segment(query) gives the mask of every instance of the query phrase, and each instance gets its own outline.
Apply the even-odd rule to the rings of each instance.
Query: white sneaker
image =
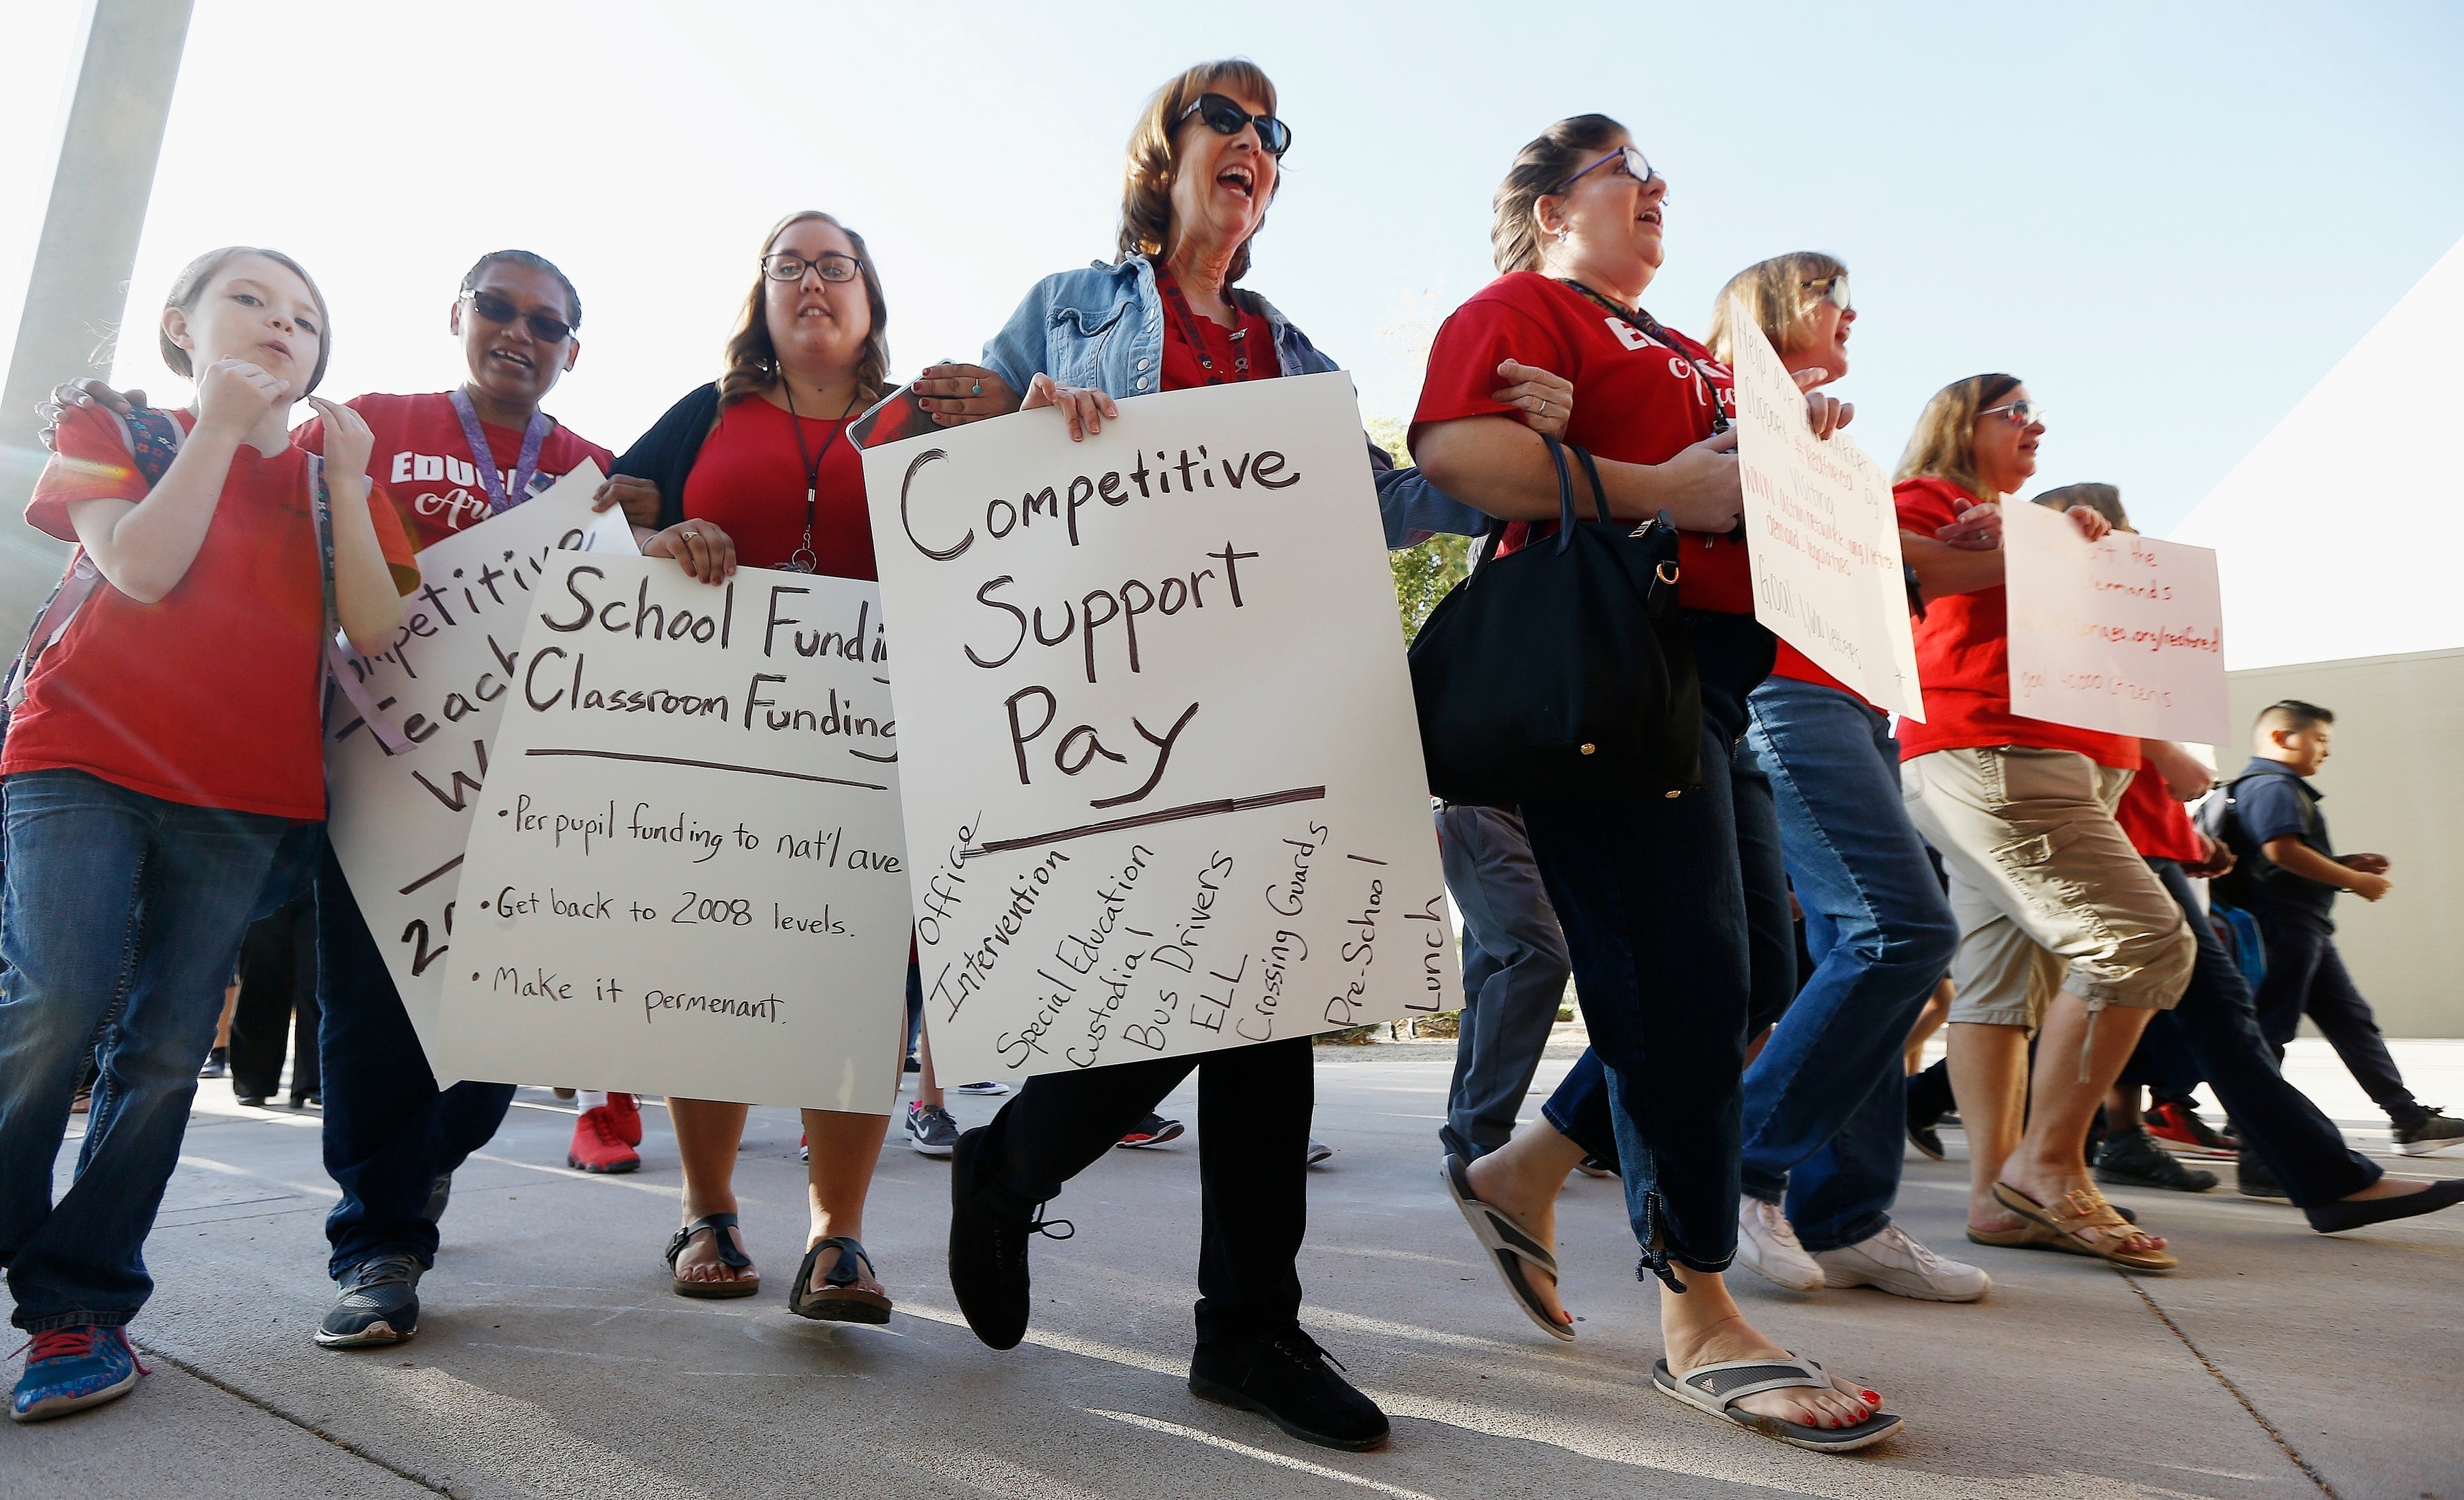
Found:
[[[1748,1195],[1740,1195],[1738,1260],[1766,1279],[1788,1290],[1808,1292],[1824,1289],[1827,1277],[1823,1267],[1806,1250],[1779,1206]]]
[[[1868,1286],[1901,1296],[1939,1302],[1968,1302],[1982,1299],[1992,1287],[1989,1273],[1979,1268],[1945,1259],[1893,1224],[1858,1244],[1814,1254],[1830,1286],[1843,1288]]]

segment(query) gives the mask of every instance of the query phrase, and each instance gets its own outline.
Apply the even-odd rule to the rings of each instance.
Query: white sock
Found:
[[[610,1097],[605,1092],[579,1091],[577,1100],[580,1109],[585,1113],[591,1110],[605,1107]]]

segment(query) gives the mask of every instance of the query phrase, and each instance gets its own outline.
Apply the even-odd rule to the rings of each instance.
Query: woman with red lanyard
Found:
[[[725,351],[723,375],[683,397],[616,462],[613,489],[633,497],[656,492],[659,528],[643,545],[645,556],[674,558],[690,576],[716,585],[742,564],[870,581],[877,578],[860,459],[844,429],[888,388],[887,305],[864,240],[826,213],[808,210],[782,219],[760,243],[756,278]],[[806,1109],[810,1222],[806,1252],[787,1305],[800,1315],[824,1320],[886,1324],[892,1305],[861,1241],[865,1204],[890,1116]],[[753,1295],[761,1285],[738,1227],[733,1173],[748,1114],[744,1103],[670,1097],[668,1104],[683,1166],[683,1223],[666,1250],[677,1294],[716,1298]]]
[[[2083,1158],[2087,1130],[2152,1014],[2179,1002],[2198,950],[2179,907],[2115,822],[2114,810],[2141,762],[2138,739],[2019,717],[2012,713],[2002,551],[1964,552],[1922,577],[1927,607],[1915,630],[1925,718],[1901,723],[1902,794],[1914,824],[1944,859],[1960,940],[1953,964],[1947,1048],[1950,1077],[1971,1151],[1968,1237],[1988,1246],[2050,1245],[2134,1269],[2164,1270],[2178,1265],[2162,1239],[2137,1229],[2101,1197]],[[1956,382],[1931,398],[1901,461],[1895,493],[1903,533],[1927,537],[2014,492],[2035,472],[2042,415],[2017,377],[1989,373]],[[2066,512],[2091,540],[2111,530],[2103,517],[2083,504]]]
[[[1791,922],[1769,785],[1735,750],[1747,727],[1747,696],[1771,669],[1774,639],[1753,618],[1724,365],[1637,306],[1661,263],[1668,187],[1615,121],[1594,114],[1561,121],[1521,150],[1495,198],[1492,242],[1500,276],[1449,319],[1437,337],[1411,434],[1415,458],[1444,492],[1511,523],[1554,518],[1559,506],[1555,468],[1541,444],[1486,394],[1486,373],[1504,354],[1572,376],[1576,391],[1568,438],[1596,454],[1611,516],[1639,522],[1665,512],[1683,531],[1680,595],[1697,661],[1703,708],[1702,786],[1676,799],[1524,805],[1534,859],[1564,930],[1599,1071],[1575,1092],[1607,1092],[1610,1140],[1583,1143],[1580,1102],[1563,1087],[1535,1124],[1467,1168],[1449,1161],[1449,1185],[1488,1244],[1507,1246],[1508,1280],[1531,1315],[1564,1336],[1572,1322],[1555,1301],[1553,1198],[1583,1151],[1618,1158],[1643,1274],[1659,1276],[1665,1356],[1653,1379],[1671,1398],[1794,1445],[1833,1452],[1879,1443],[1902,1426],[1874,1393],[1794,1356],[1749,1325],[1723,1283],[1738,1236],[1741,1088],[1750,1010],[1775,1014],[1793,983]],[[1837,427],[1837,406],[1816,399],[1815,430]],[[1513,525],[1503,543],[1520,543],[1530,527]]]

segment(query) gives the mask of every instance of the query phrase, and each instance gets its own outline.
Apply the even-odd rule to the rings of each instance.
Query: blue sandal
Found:
[[[733,1213],[712,1213],[695,1220],[676,1231],[666,1247],[665,1258],[671,1271],[671,1289],[677,1295],[705,1299],[725,1299],[754,1296],[760,1290],[759,1276],[745,1278],[739,1274],[725,1281],[693,1281],[675,1275],[676,1261],[696,1234],[711,1231],[720,1264],[735,1274],[750,1268],[753,1263],[725,1231],[737,1228],[739,1217]]]

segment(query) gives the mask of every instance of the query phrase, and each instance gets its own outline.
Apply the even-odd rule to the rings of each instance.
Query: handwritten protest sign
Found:
[[[1885,473],[1843,432],[1818,440],[1808,426],[1805,398],[1752,318],[1734,316],[1738,442],[1756,618],[1826,672],[1880,707],[1922,722],[1923,713],[1894,501]]]
[[[1413,704],[1364,442],[1348,375],[1330,372],[1125,401],[1098,435],[1073,445],[1055,412],[1036,411],[881,446],[864,454],[886,607],[901,644],[896,684],[914,905],[933,1048],[945,1077],[1044,1073],[1179,1055],[1457,1007],[1459,989]]]
[[[2066,516],[2041,505],[2006,504],[2003,537],[2007,562],[2010,685],[2014,714],[2110,733],[2221,745],[2232,741],[2232,717],[2223,661],[2220,591],[2215,552],[2119,531],[2090,543]]]
[[[443,1063],[458,1075],[880,1114],[895,1096],[909,933],[907,882],[896,790],[899,737],[888,695],[889,658],[876,586],[838,578],[745,568],[721,587],[694,583],[669,560],[560,557],[535,588],[517,677],[467,849],[463,907],[438,1020]]]
[[[444,952],[451,946],[463,852],[508,692],[517,672],[526,607],[534,598],[537,582],[561,550],[631,556],[636,548],[622,510],[594,513],[589,504],[604,475],[587,460],[554,486],[519,506],[440,540],[417,555],[424,585],[407,604],[390,651],[347,663],[373,700],[413,743],[399,755],[383,746],[345,696],[336,694],[328,714],[326,761],[330,836],[341,866],[431,1062]]]

